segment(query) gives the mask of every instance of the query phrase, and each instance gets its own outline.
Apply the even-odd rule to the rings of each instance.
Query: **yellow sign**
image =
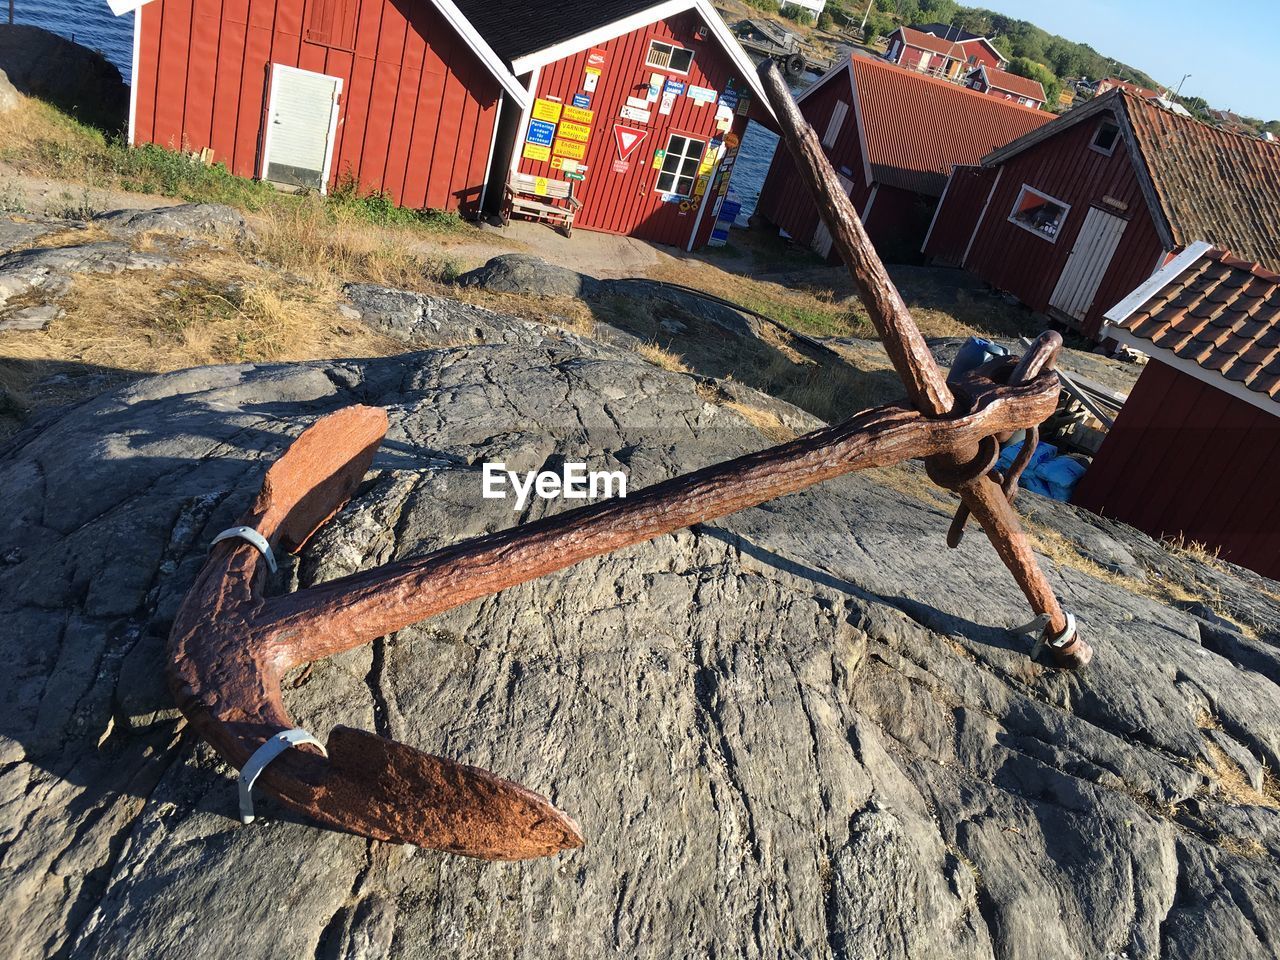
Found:
[[[602,72],[600,68],[591,66],[585,67],[585,72],[589,74],[593,74],[597,76],[601,75]]]
[[[552,156],[550,163],[552,168],[558,170],[563,169],[563,158],[559,156]]]
[[[548,181],[546,177],[535,177],[534,193],[538,195],[547,195],[548,191]]]
[[[699,167],[698,174],[703,175],[709,174],[716,164],[717,160],[717,154],[713,151],[707,151],[702,160]]]
[[[576,159],[584,159],[586,151],[586,144],[556,138],[553,149],[555,154]]]
[[[562,115],[566,121],[571,121],[583,124],[590,125],[593,121],[594,111],[587,109],[571,106],[565,106]]]
[[[562,104],[554,101],[538,98],[535,102],[532,112],[532,116],[537,119],[554,123],[558,121],[561,115],[562,109]]]
[[[525,143],[523,151],[523,157],[529,159],[539,161],[545,161],[549,159],[550,155],[550,148],[546,146],[530,143]]]
[[[588,140],[591,132],[591,127],[567,120],[560,124],[559,131],[559,136],[571,140],[580,141],[584,142]]]

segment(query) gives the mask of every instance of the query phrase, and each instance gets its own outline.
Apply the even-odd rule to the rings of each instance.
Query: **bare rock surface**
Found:
[[[19,93],[7,76],[4,70],[0,69],[0,113],[4,113],[17,107],[21,102]]]
[[[57,296],[69,289],[72,275],[80,273],[117,273],[130,270],[158,269],[174,264],[173,258],[156,253],[136,251],[123,241],[93,241],[83,244],[60,247],[36,247],[13,251],[0,256],[0,308],[15,297],[38,291],[46,296]]]
[[[1050,575],[1098,651],[1093,667],[1072,676],[1030,662],[1027,642],[1003,629],[1030,618],[1020,594],[983,537],[971,532],[959,551],[945,551],[946,507],[898,491],[922,472],[853,476],[537,580],[297,672],[285,694],[296,721],[322,738],[335,723],[354,724],[511,777],[548,796],[583,825],[587,846],[558,858],[499,865],[363,840],[301,823],[264,797],[253,827],[235,821],[235,772],[181,728],[162,680],[164,636],[212,538],[246,508],[271,460],[315,417],[353,402],[386,406],[392,428],[359,494],[279,575],[274,590],[295,589],[565,508],[480,498],[480,465],[494,459],[526,471],[581,459],[594,469],[626,468],[633,489],[765,444],[735,412],[707,401],[694,378],[665,372],[626,352],[574,337],[549,337],[487,313],[489,344],[469,344],[474,308],[372,295],[387,315],[454,345],[386,359],[197,369],[138,381],[0,449],[0,757],[0,939],[13,957],[256,957],[1263,958],[1280,948],[1280,817],[1271,792],[1234,790],[1213,765],[1227,755],[1268,791],[1261,769],[1280,766],[1277,584],[1167,551],[1136,532],[1030,496],[1018,501],[1058,536],[1103,553],[1119,548],[1153,580],[1201,585],[1213,608],[1162,604],[1066,565]]]
[[[184,238],[213,237],[233,241],[246,240],[251,234],[244,216],[232,207],[220,204],[201,203],[161,207],[150,209],[122,209],[103,214],[95,218],[95,222],[115,234],[131,237],[150,232],[175,234]]]

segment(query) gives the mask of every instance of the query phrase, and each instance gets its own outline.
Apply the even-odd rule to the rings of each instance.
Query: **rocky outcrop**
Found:
[[[99,53],[38,27],[24,25],[0,24],[0,69],[19,92],[49,101],[83,120],[112,128],[120,126],[127,118],[129,92],[117,69]]]
[[[0,255],[0,311],[13,298],[37,292],[46,297],[56,297],[66,292],[74,275],[82,273],[118,273],[124,271],[156,269],[171,265],[175,262],[172,258],[156,253],[135,251],[128,244],[118,241],[96,241],[63,247],[36,247]]]
[[[16,108],[21,101],[18,91],[9,80],[7,74],[0,69],[0,114]]]
[[[386,406],[392,427],[364,487],[272,585],[287,591],[560,510],[540,500],[522,513],[479,494],[483,461],[531,470],[571,459],[628,471],[632,489],[764,445],[754,428],[689,377],[664,372],[619,349],[537,330],[485,310],[484,345],[470,342],[477,315],[434,301],[354,291],[369,312],[455,345],[381,360],[206,368],[156,377],[92,402],[0,451],[0,764],[0,938],[12,956],[141,957],[611,956],[1073,958],[1270,957],[1280,943],[1280,814],[1262,768],[1280,766],[1278,585],[1168,551],[1132,530],[1024,494],[1043,543],[1080,544],[1086,562],[1051,566],[1053,583],[1087,630],[1098,657],[1078,676],[1042,668],[1006,627],[1030,618],[1023,600],[987,542],[972,532],[957,552],[941,547],[951,504],[914,469],[851,477],[520,586],[296,673],[285,695],[296,720],[322,737],[337,722],[359,726],[504,774],[546,794],[584,827],[586,847],[555,859],[497,865],[362,840],[301,823],[264,798],[253,827],[235,821],[235,773],[181,729],[162,679],[164,635],[215,533],[234,522],[280,449],[318,415],[354,402]],[[1152,582],[1194,587],[1213,607],[1157,602],[1087,565],[1091,556],[1123,557]]]
[[[244,216],[238,211],[226,205],[202,203],[198,204],[185,204],[147,209],[125,209],[102,214],[94,221],[112,233],[126,237],[135,237],[145,233],[167,233],[190,239],[211,237],[231,241],[242,241],[249,238],[251,234]]]
[[[758,323],[752,316],[714,298],[680,286],[653,280],[637,278],[601,280],[527,254],[503,254],[491,259],[483,266],[462,275],[458,280],[459,285],[477,287],[494,292],[517,293],[538,297],[596,299],[609,296],[648,303],[660,316],[665,310],[671,317],[665,322],[679,325],[681,316],[690,316],[713,323],[736,335],[752,336],[758,333]]]

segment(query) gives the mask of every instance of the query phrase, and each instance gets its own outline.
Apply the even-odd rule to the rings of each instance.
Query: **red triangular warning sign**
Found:
[[[645,138],[648,131],[615,123],[613,129],[619,160],[627,160]]]

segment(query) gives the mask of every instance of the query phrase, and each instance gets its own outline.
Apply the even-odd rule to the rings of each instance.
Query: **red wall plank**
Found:
[[[1091,204],[1130,220],[1097,294],[1080,327],[1085,334],[1096,338],[1104,314],[1152,274],[1163,251],[1130,158],[1122,143],[1109,158],[1089,147],[1102,116],[1061,132],[1009,160],[974,241],[965,267],[1001,290],[1010,292],[1034,310],[1047,311],[1051,295],[1070,255]],[[1024,183],[1072,207],[1062,230],[1053,242],[1007,221]],[[962,232],[966,224],[972,231],[973,219],[946,225],[945,229]]]
[[[328,74],[344,80],[331,167],[331,184],[344,176],[355,177],[363,190],[386,190],[400,202],[457,209],[478,198],[489,152],[500,85],[430,4],[397,4],[389,0],[360,0],[354,51],[303,41],[307,0],[158,0],[143,7],[135,140],[194,150],[212,147],[215,159],[242,176],[258,175],[271,64],[275,63]]]
[[[1280,498],[1275,497],[1276,477],[1280,475],[1280,418],[1154,360],[1144,370],[1092,464],[1075,491],[1072,502],[1098,513],[1129,523],[1156,537],[1182,537],[1219,550],[1222,557],[1273,578],[1280,578]]]
[[[664,203],[655,188],[659,172],[652,166],[655,150],[665,148],[671,133],[686,134],[708,143],[716,137],[714,102],[700,106],[686,94],[690,85],[723,91],[730,85],[740,93],[751,90],[722,47],[712,39],[697,39],[697,32],[704,24],[697,12],[687,11],[597,45],[608,57],[596,90],[590,94],[594,116],[584,161],[590,169],[575,194],[584,202],[574,226],[638,237],[684,248],[690,241],[702,200],[694,197],[683,211],[679,203]],[[537,86],[537,96],[557,99],[571,107],[573,95],[583,92],[588,50],[542,67]],[[629,96],[641,97],[653,72],[686,84],[685,94],[676,97],[670,115],[659,114],[660,100],[651,104],[650,122],[646,124],[622,120],[619,115]],[[644,66],[650,39],[665,40],[695,52],[688,76]],[[615,172],[612,165],[617,158],[613,129],[616,123],[647,130],[647,136],[630,158],[626,172]],[[522,157],[526,129],[517,130],[516,159],[521,172],[560,179],[562,174],[547,162]],[[740,131],[739,119],[735,113],[735,128]]]

